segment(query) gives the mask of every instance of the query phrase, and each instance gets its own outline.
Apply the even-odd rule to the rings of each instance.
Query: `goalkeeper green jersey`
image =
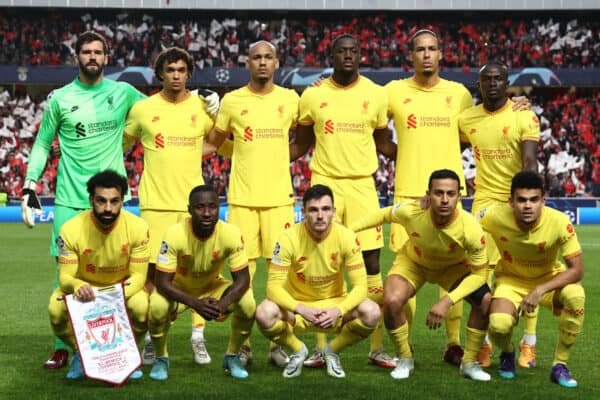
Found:
[[[92,86],[81,83],[77,77],[73,82],[53,92],[48,102],[48,109],[44,112],[40,127],[31,153],[27,170],[26,179],[37,181],[44,170],[54,136],[58,135],[61,153],[58,169],[55,204],[80,209],[89,208],[89,197],[86,187],[87,181],[98,172],[108,169],[113,170],[126,177],[123,159],[122,140],[126,117],[133,104],[145,96],[128,83],[103,79],[99,84]]]

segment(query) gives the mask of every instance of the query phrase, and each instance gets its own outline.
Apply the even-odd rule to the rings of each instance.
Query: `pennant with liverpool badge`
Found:
[[[121,386],[134,371],[141,366],[141,358],[130,322],[127,310],[123,288],[121,284],[116,285],[103,288],[94,288],[95,300],[87,302],[82,302],[72,295],[64,296],[69,316],[80,354],[85,375],[89,378]]]

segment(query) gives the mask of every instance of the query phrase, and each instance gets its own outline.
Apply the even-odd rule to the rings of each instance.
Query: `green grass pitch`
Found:
[[[368,341],[344,351],[341,359],[347,375],[346,379],[338,380],[328,377],[325,370],[304,369],[301,377],[285,381],[279,370],[267,364],[267,343],[255,327],[252,336],[254,363],[249,369],[250,377],[244,381],[236,381],[224,374],[220,366],[229,330],[229,324],[209,323],[206,330],[207,345],[213,360],[210,365],[200,366],[193,363],[189,346],[190,324],[189,313],[183,314],[171,330],[169,343],[171,366],[169,380],[163,383],[150,380],[147,376],[150,367],[144,367],[145,377],[115,390],[102,383],[89,380],[69,381],[65,378],[66,370],[46,371],[41,365],[52,349],[51,332],[46,309],[55,273],[54,261],[47,253],[51,225],[42,223],[30,231],[23,224],[0,224],[0,274],[4,277],[0,284],[0,297],[2,308],[0,327],[0,399],[170,399],[404,399],[600,399],[600,370],[596,350],[600,349],[600,226],[578,226],[577,230],[583,247],[586,272],[584,283],[586,291],[586,320],[571,357],[569,368],[581,387],[569,390],[549,382],[549,375],[557,334],[557,319],[545,308],[540,313],[538,328],[538,367],[530,370],[518,368],[516,380],[506,382],[497,376],[497,350],[491,368],[492,382],[480,383],[460,378],[458,369],[441,362],[441,356],[445,341],[444,330],[430,331],[424,325],[426,312],[437,297],[437,289],[428,284],[418,295],[418,313],[413,331],[416,368],[414,375],[406,381],[393,381],[388,371],[367,364]],[[264,299],[266,278],[262,262],[254,282],[257,303]],[[382,253],[382,270],[387,271],[393,258],[386,248]],[[522,325],[515,330],[514,340],[518,341],[522,333]],[[314,339],[308,334],[305,340],[310,349]],[[384,332],[384,342],[391,353],[392,347]],[[464,343],[464,329],[461,336]]]

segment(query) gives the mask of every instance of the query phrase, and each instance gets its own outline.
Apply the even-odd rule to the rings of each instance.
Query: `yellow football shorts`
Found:
[[[372,177],[356,178],[333,178],[312,172],[311,185],[321,184],[329,187],[332,191],[334,195],[334,205],[336,209],[336,220],[342,224],[347,226],[356,221],[380,208],[378,196]],[[357,234],[362,250],[373,250],[383,247],[383,235],[381,225],[377,227],[362,231]]]
[[[517,310],[523,298],[529,294],[540,282],[529,282],[516,278],[505,276],[496,276],[495,283],[495,288],[493,294],[493,299],[502,298],[506,299],[513,303],[513,304]],[[553,299],[555,291],[549,291],[542,296],[539,305],[547,308],[552,311],[554,315],[559,316],[561,309],[556,308]]]
[[[261,256],[270,259],[272,255],[277,241],[282,231],[289,228],[294,225],[294,213],[293,204],[283,206],[261,208],[253,207],[245,207],[237,205],[229,205],[229,222],[239,227],[243,236],[246,252],[249,259],[255,259]]]
[[[405,253],[401,251],[397,255],[391,268],[387,275],[398,275],[404,278],[414,287],[416,293],[427,282],[437,284],[448,292],[452,288],[464,277],[470,274],[470,269],[463,264],[455,264],[442,269],[429,269],[412,261]]]
[[[149,227],[150,237],[149,243],[150,255],[150,263],[156,264],[157,257],[161,246],[161,243],[167,230],[172,226],[183,220],[190,215],[188,212],[178,211],[143,210],[142,210],[140,212],[140,217],[145,221],[146,221]]]

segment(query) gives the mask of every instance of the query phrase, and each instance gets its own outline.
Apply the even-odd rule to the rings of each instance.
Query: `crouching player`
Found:
[[[384,321],[399,358],[391,376],[395,379],[406,379],[414,372],[414,360],[408,337],[408,326],[403,307],[426,282],[437,284],[449,292],[433,305],[428,314],[426,324],[431,329],[439,329],[451,305],[464,298],[472,305],[467,326],[466,347],[460,368],[461,375],[479,381],[489,381],[491,376],[481,369],[477,361],[477,354],[483,342],[488,325],[487,314],[491,300],[491,293],[486,281],[488,272],[484,233],[474,217],[465,211],[456,208],[460,198],[460,183],[458,175],[453,170],[436,170],[430,175],[427,194],[430,205],[429,209],[423,210],[419,201],[412,201],[385,208],[351,225],[351,229],[358,231],[387,222],[401,223],[410,238],[398,253],[384,283]]]
[[[282,234],[274,250],[268,272],[267,297],[258,307],[256,317],[257,323],[265,336],[270,340],[288,348],[293,352],[289,357],[289,361],[283,372],[285,379],[299,376],[308,353],[307,346],[297,338],[296,334],[309,331],[328,333],[339,333],[324,349],[327,371],[330,376],[337,378],[345,378],[338,353],[347,347],[367,338],[376,328],[380,315],[379,305],[367,298],[367,277],[359,243],[354,233],[340,224],[332,223],[335,213],[333,193],[326,185],[315,185],[306,192],[303,199],[304,220]],[[343,271],[347,271],[352,288],[347,292]]]
[[[156,359],[149,377],[156,380],[167,380],[169,363],[167,348],[167,334],[173,319],[178,313],[190,308],[207,320],[223,321],[228,314],[232,313],[231,334],[222,365],[235,378],[247,378],[248,374],[242,365],[238,353],[243,342],[250,334],[252,328],[256,306],[252,291],[249,288],[250,278],[247,259],[242,236],[238,227],[219,220],[219,199],[215,190],[208,185],[196,186],[190,193],[188,210],[191,216],[168,229],[165,235],[157,258],[155,282],[157,290],[150,297],[149,327],[156,355]],[[224,279],[221,274],[228,260],[232,281]]]
[[[63,294],[74,294],[80,301],[91,301],[95,299],[93,287],[103,287],[126,281],[128,285],[124,289],[128,311],[138,344],[145,334],[148,309],[148,296],[143,289],[146,278],[149,258],[148,240],[149,236],[148,226],[142,219],[126,211],[121,211],[127,188],[126,178],[110,170],[95,174],[86,184],[92,209],[79,214],[64,224],[56,241],[59,252],[59,286],[51,296],[49,306],[50,321],[55,335],[61,339],[75,351],[76,346],[65,304],[60,298]],[[84,376],[79,352],[74,354],[67,378],[78,379]],[[138,369],[130,377],[134,379],[142,377],[142,372]]]
[[[501,350],[499,375],[510,380],[515,377],[515,352],[511,341],[513,328],[518,320],[518,316],[534,310],[539,305],[547,307],[559,318],[559,336],[550,377],[551,381],[565,387],[577,387],[577,382],[572,377],[566,365],[573,345],[581,330],[584,318],[585,293],[580,283],[584,273],[582,253],[576,234],[568,217],[563,213],[545,206],[545,199],[542,178],[536,173],[528,171],[516,174],[512,181],[510,202],[506,205],[500,205],[490,209],[480,221],[484,229],[492,235],[501,255],[495,271],[495,288],[490,311],[490,338]],[[563,255],[567,268],[557,260],[559,253]]]

